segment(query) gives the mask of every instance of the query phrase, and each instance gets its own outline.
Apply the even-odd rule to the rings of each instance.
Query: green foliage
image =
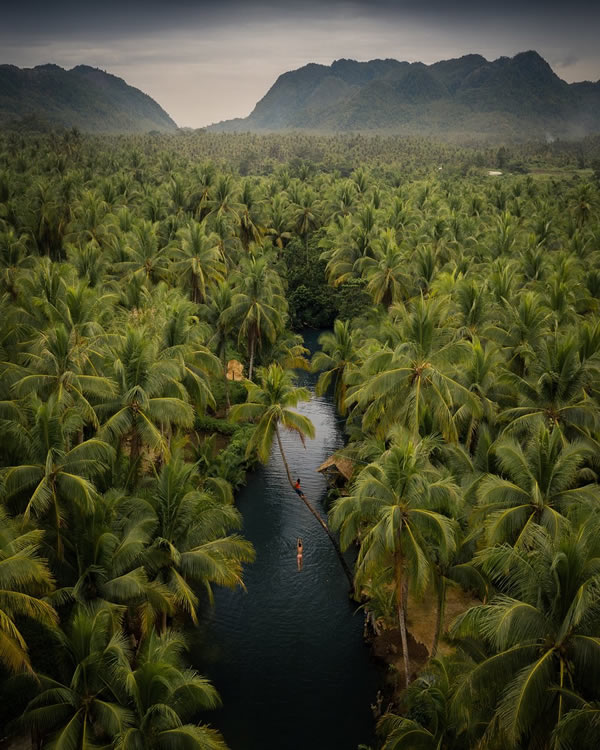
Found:
[[[0,121],[27,130],[49,130],[58,126],[65,129],[65,134],[72,141],[78,141],[79,131],[123,133],[128,132],[173,131],[177,126],[164,110],[150,97],[139,90],[128,85],[121,79],[98,69],[83,65],[79,65],[67,71],[56,65],[39,65],[31,70],[23,70],[11,65],[0,65],[0,89],[3,93]]]
[[[181,685],[215,705],[214,691],[184,667],[179,626],[203,607],[198,589],[242,585],[242,567],[253,551],[236,532],[240,520],[231,496],[257,458],[266,461],[279,425],[309,437],[313,426],[293,408],[310,394],[294,386],[290,369],[309,366],[301,339],[289,329],[308,323],[329,326],[312,361],[320,394],[332,389],[349,438],[339,453],[351,481],[337,493],[331,516],[345,545],[359,544],[355,577],[377,627],[411,627],[412,602],[421,595],[435,601],[436,627],[431,646],[457,649],[449,661],[431,663],[382,724],[384,744],[409,747],[411,733],[429,747],[571,747],[597,719],[597,589],[600,312],[599,192],[591,173],[577,168],[582,153],[587,165],[600,153],[600,139],[509,146],[508,164],[523,162],[530,174],[490,176],[499,145],[456,148],[417,138],[347,136],[190,134],[103,138],[71,132],[60,136],[0,134],[0,624],[3,695],[10,695],[9,671],[28,683],[21,694],[22,729],[37,726],[42,747],[51,747],[53,734],[74,747],[87,744],[221,747],[221,740],[170,700]],[[452,627],[444,615],[447,590],[458,586],[482,599]],[[155,676],[162,689],[156,700],[140,705],[135,690]],[[225,377],[229,366],[238,370],[239,382]],[[242,160],[249,175],[235,174]]]
[[[217,476],[222,477],[232,484],[236,488],[245,482],[246,473],[252,466],[255,461],[247,456],[248,447],[254,431],[253,427],[246,425],[232,425],[235,429],[231,439],[225,448],[218,453],[214,466],[211,470]]]
[[[230,436],[235,434],[239,428],[238,426],[225,419],[220,419],[206,415],[196,414],[195,418],[194,429],[198,431],[207,432],[216,432],[220,434]]]
[[[425,133],[442,137],[523,140],[523,133],[544,137],[548,132],[568,137],[571,131],[598,132],[597,85],[565,84],[536,52],[529,51],[491,61],[475,54],[431,64],[400,62],[392,59],[368,61],[338,60],[327,66],[312,63],[281,75],[247,118],[222,122],[212,126],[210,130],[230,132],[289,130],[307,130],[316,132],[341,131],[414,134]],[[503,168],[508,160],[498,152],[497,166]]]

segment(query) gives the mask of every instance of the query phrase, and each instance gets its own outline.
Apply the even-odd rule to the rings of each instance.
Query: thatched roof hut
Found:
[[[244,379],[243,370],[243,366],[238,360],[233,359],[228,361],[227,365],[227,369],[226,376],[228,380],[237,381],[241,381]]]
[[[339,474],[347,480],[351,479],[353,472],[353,463],[350,459],[341,457],[334,454],[319,466],[315,471],[328,474]]]

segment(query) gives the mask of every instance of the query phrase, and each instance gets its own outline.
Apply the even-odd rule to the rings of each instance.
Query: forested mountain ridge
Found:
[[[334,61],[331,66],[312,64],[282,74],[248,117],[213,124],[212,129],[232,131],[268,131],[286,129],[304,129],[320,131],[380,131],[440,135],[462,133],[477,135],[513,137],[521,140],[535,136],[578,137],[600,130],[600,82],[567,83],[558,77],[538,52],[530,51],[489,62],[480,55],[472,54],[431,64],[401,62],[391,59],[362,62],[344,59]]]
[[[0,124],[36,122],[50,126],[74,127],[87,132],[126,133],[153,131],[176,131],[177,125],[158,103],[145,93],[129,85],[122,79],[93,67],[82,65],[66,70],[57,65],[49,64],[23,69],[10,65],[0,65]]]

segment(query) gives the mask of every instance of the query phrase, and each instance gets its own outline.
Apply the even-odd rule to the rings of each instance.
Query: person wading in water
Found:
[[[302,539],[298,537],[297,544],[297,563],[298,571],[302,571],[303,557],[303,546]]]

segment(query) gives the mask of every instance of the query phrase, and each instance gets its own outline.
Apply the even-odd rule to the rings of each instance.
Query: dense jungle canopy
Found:
[[[490,147],[455,147],[415,138],[223,135],[204,132],[96,138],[72,131],[42,135],[0,134],[0,725],[6,738],[30,736],[39,748],[225,748],[221,735],[210,727],[210,710],[219,705],[218,690],[186,663],[184,628],[194,624],[217,586],[239,587],[255,552],[241,533],[233,493],[255,461],[264,459],[279,424],[309,438],[312,427],[293,410],[304,393],[294,387],[292,369],[309,366],[320,372],[318,391],[332,390],[349,439],[341,453],[355,467],[351,479],[333,491],[328,527],[344,548],[357,544],[354,588],[377,631],[399,629],[404,651],[392,677],[388,709],[377,723],[381,748],[473,749],[596,748],[600,740],[600,445],[600,139]],[[426,663],[414,663],[407,645],[413,607],[424,602],[435,612],[436,628]],[[305,326],[328,329],[311,364],[297,332]],[[473,603],[451,622],[443,615],[448,592],[461,589]],[[226,377],[231,360],[242,363],[245,381]]]

